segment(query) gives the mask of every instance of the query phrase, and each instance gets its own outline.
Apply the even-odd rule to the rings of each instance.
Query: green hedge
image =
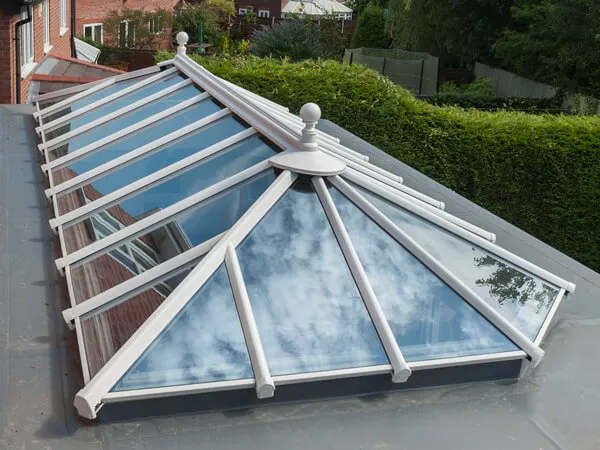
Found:
[[[484,112],[453,107],[439,107],[417,100],[409,93],[369,69],[327,61],[292,63],[277,60],[253,58],[235,59],[199,59],[200,63],[216,74],[290,108],[296,113],[304,102],[312,101],[320,105],[324,116],[436,180],[592,268],[600,271],[600,118],[556,115],[534,115],[518,112]],[[169,54],[158,54],[159,59],[169,59]]]
[[[475,95],[451,92],[438,92],[434,96],[421,99],[438,106],[458,106],[464,108],[473,108],[481,110],[495,110],[524,111],[534,113],[546,112],[551,113],[559,113],[563,111],[561,109],[562,101],[561,97],[545,98],[500,97],[484,95]]]

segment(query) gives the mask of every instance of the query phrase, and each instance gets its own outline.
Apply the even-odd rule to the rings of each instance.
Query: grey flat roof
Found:
[[[371,156],[371,161],[404,177],[405,184],[445,202],[447,211],[495,233],[501,246],[562,277],[577,283],[577,291],[562,302],[543,347],[547,352],[542,364],[515,383],[482,383],[421,390],[393,392],[363,397],[271,406],[256,409],[143,418],[123,423],[89,423],[79,420],[72,406],[73,396],[82,385],[72,333],[64,325],[60,312],[66,300],[63,280],[53,268],[53,237],[47,223],[50,212],[42,191],[31,106],[0,106],[0,449],[233,449],[237,448],[282,449],[333,448],[356,449],[448,448],[499,449],[600,448],[599,418],[600,414],[600,350],[600,275],[573,260],[329,122],[322,121],[320,128],[341,138],[344,143]]]

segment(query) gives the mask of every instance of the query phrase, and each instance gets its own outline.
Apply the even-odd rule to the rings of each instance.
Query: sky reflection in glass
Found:
[[[180,312],[111,390],[119,391],[249,378],[253,375],[239,319],[225,267],[222,264]]]
[[[425,220],[420,218],[374,194],[353,185],[361,193],[440,262],[499,312],[516,327],[532,340],[536,337],[558,293],[558,289],[533,276],[516,269],[497,257],[455,235],[448,232]]]
[[[267,159],[276,153],[268,144],[257,137],[251,137],[227,150],[221,152],[206,160],[201,164],[186,171],[177,176],[129,198],[123,202],[106,210],[109,213],[113,212],[117,215],[126,214],[134,218],[141,215],[148,216],[212,185]]]
[[[443,282],[348,199],[335,188],[329,187],[330,192],[340,215],[403,354],[407,361],[417,361],[519,350],[516,346]]]
[[[241,268],[270,370],[273,375],[278,375],[368,366],[389,363],[322,207],[312,187],[295,184],[266,215],[237,248]]]
[[[195,96],[200,94],[201,92],[196,86],[187,86],[172,93],[160,98],[115,119],[111,120],[88,131],[72,138],[68,141],[56,148],[49,151],[49,158],[54,159],[80,149],[85,146],[104,138],[148,118]],[[215,104],[214,112],[218,110]]]
[[[51,114],[42,120],[44,124],[48,123],[71,112],[76,111],[101,99],[111,95],[143,80],[152,75],[148,75],[116,82],[109,86],[75,101],[66,107]]]
[[[204,127],[186,137],[169,144],[159,151],[151,154],[95,180],[89,185],[101,195],[105,195],[130,184],[140,179],[223,140],[244,129],[244,125],[230,117],[218,121],[213,124]],[[89,165],[89,158],[80,164]],[[77,167],[77,162],[73,166]]]

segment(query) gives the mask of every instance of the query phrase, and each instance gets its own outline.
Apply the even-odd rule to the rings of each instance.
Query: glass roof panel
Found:
[[[184,278],[191,269],[186,267],[181,273],[175,274],[168,279],[154,284],[141,292],[118,300],[101,309],[82,317],[81,323],[83,338],[90,374],[93,377],[135,332]]]
[[[384,350],[321,205],[312,185],[296,183],[266,215],[237,248],[240,265],[271,374],[279,375],[369,366],[389,363]]]
[[[74,299],[78,303],[97,295],[148,269],[157,265],[229,229],[266,189],[276,179],[273,170],[268,170],[213,197],[171,218],[169,222],[152,226],[144,235],[128,240],[108,253],[99,254],[88,261],[71,267]],[[65,243],[68,248],[82,247],[109,234],[113,234],[115,228],[134,223],[137,219],[124,212],[110,215],[102,212],[87,220],[65,230],[64,235]],[[69,241],[82,241],[82,244]]]
[[[53,149],[48,152],[49,159],[52,160],[78,150],[96,141],[111,135],[121,130],[126,128],[176,105],[203,92],[195,86],[191,85],[180,89],[145,105],[115,119],[111,120],[88,131],[74,137]],[[207,101],[205,105],[212,104]],[[219,109],[216,107],[213,112]]]
[[[532,340],[535,338],[552,306],[559,290],[536,277],[517,269],[494,255],[471,243],[425,220],[420,218],[376,195],[358,187],[354,186],[369,200],[432,255],[499,312],[516,327]]]
[[[150,154],[127,165],[110,172],[96,179],[82,188],[88,199],[94,200],[115,191],[159,170],[223,140],[244,129],[244,125],[233,118],[229,117],[220,120],[191,133],[186,136],[166,145],[159,151]],[[93,157],[78,162],[64,169],[72,174],[79,174],[81,170],[85,171],[96,161]],[[57,197],[60,215],[69,211],[72,205],[63,201],[64,197],[70,194],[61,194]]]
[[[118,110],[156,93],[170,86],[180,82],[186,79],[186,77],[176,74],[158,80],[129,94],[109,102],[73,119],[69,122],[65,123],[50,131],[45,132],[47,140],[54,139],[68,132],[76,129],[92,121],[105,116]]]
[[[432,273],[427,267],[403,247],[361,210],[335,188],[330,186],[329,190],[362,264],[404,356],[408,362],[519,350],[515,345],[457,294]]]
[[[249,378],[253,375],[241,326],[226,270],[223,263],[159,336],[110,391],[120,391]]]
[[[105,217],[121,217],[125,215],[132,218],[141,217],[146,217],[214,184],[238,173],[268,158],[276,153],[274,149],[261,139],[255,136],[245,140],[204,160],[198,165],[191,167],[171,178],[135,195],[116,205],[95,214]],[[103,196],[97,191],[92,191],[93,187],[84,188],[79,195],[83,195],[90,201]],[[107,235],[117,231],[127,225],[123,224],[112,227],[107,231]],[[70,253],[80,248],[71,248],[67,247],[67,252]],[[82,244],[82,241],[69,241],[70,244]],[[77,226],[77,222],[69,227]]]
[[[53,169],[52,173],[56,186],[78,175],[145,145],[221,110],[220,106],[210,100],[205,100],[159,121],[102,147],[96,151],[89,153],[64,168]],[[58,156],[63,156],[59,152]]]
[[[156,75],[156,73],[151,74],[116,82],[111,85],[73,102],[69,105],[53,113],[46,117],[42,118],[42,123],[46,124],[50,122],[82,108],[99,100],[115,93],[152,76]]]

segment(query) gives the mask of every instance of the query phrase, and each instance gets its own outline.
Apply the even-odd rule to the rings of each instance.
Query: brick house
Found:
[[[0,73],[0,103],[24,103],[26,99],[33,72],[38,63],[48,54],[67,57],[72,56],[70,31],[71,23],[71,0],[1,0],[0,5],[0,60],[3,69]],[[15,32],[18,28],[18,43],[15,39]]]
[[[122,0],[77,0],[76,11],[75,34],[85,36],[101,43],[105,41],[104,18],[112,11],[117,10],[121,11],[123,8],[144,10],[150,12],[162,9],[172,12],[176,6],[180,3],[180,0],[127,0],[127,3]],[[130,28],[128,23],[124,22],[121,25],[120,33],[123,33],[123,46],[127,46],[127,43],[134,39],[133,32]],[[172,29],[166,29],[165,38],[161,43],[160,47],[166,49],[171,47],[171,39]],[[153,25],[148,24],[149,28]]]

